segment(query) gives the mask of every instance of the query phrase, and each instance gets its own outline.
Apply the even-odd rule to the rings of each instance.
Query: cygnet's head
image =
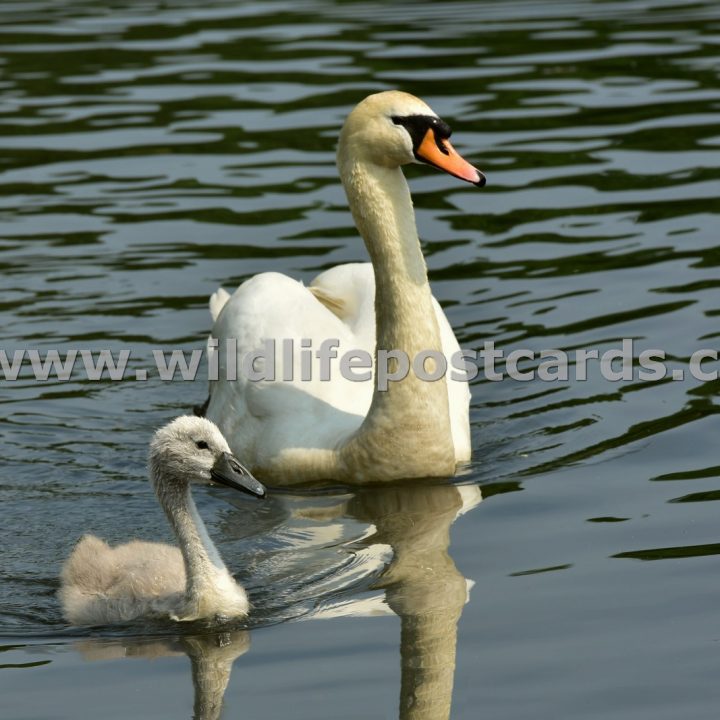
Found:
[[[341,167],[351,157],[358,157],[384,167],[398,167],[407,163],[419,162],[429,164],[454,176],[481,187],[485,184],[485,176],[461,157],[448,141],[452,130],[424,101],[410,94],[399,91],[385,91],[368,96],[355,107],[346,120],[341,133],[338,151],[338,161]]]
[[[217,426],[207,419],[193,416],[181,416],[159,429],[153,437],[150,446],[149,462],[151,479],[157,492],[160,482],[183,486],[190,482],[222,484],[258,497],[265,497],[265,488],[232,454],[226,440]]]

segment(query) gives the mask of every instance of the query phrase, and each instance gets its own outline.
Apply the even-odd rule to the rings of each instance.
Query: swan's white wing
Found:
[[[211,396],[206,416],[217,423],[235,452],[255,467],[264,467],[283,450],[291,448],[334,448],[359,427],[368,410],[372,396],[372,382],[356,382],[341,377],[338,359],[343,353],[361,346],[351,328],[317,299],[309,289],[293,279],[279,273],[262,273],[243,283],[224,305],[213,327],[212,336],[218,340],[219,379],[211,384]],[[254,381],[247,377],[247,353],[267,347],[266,340],[274,340],[274,379]],[[330,382],[320,378],[320,363],[315,354],[328,338],[339,341],[338,357],[330,361]],[[259,358],[254,361],[254,370],[272,379],[272,359],[269,352],[267,359]],[[227,372],[237,356],[237,381],[229,380]],[[303,362],[310,360],[311,380],[303,380]],[[237,353],[226,342],[233,337],[237,343]],[[291,359],[284,357],[291,341],[293,350]]]
[[[314,278],[310,285],[310,290],[335,314],[351,329],[361,348],[374,354],[375,344],[375,283],[373,269],[371,263],[351,263],[333,267]]]
[[[219,341],[219,379],[211,383],[211,397],[206,416],[219,425],[234,451],[255,467],[264,467],[283,450],[294,448],[335,449],[358,428],[368,411],[372,397],[373,382],[348,380],[340,371],[339,357],[350,350],[363,350],[373,357],[375,348],[374,274],[370,262],[337,266],[316,277],[309,288],[280,273],[262,273],[243,283],[229,299],[220,292],[214,294],[211,303],[212,314],[217,316],[211,335]],[[458,461],[469,460],[470,446],[468,419],[469,391],[466,383],[448,381],[451,427]],[[241,362],[248,352],[263,348],[266,340],[275,340],[275,380],[250,381]],[[448,360],[460,348],[440,305],[434,301],[443,347]],[[327,339],[338,340],[337,358],[330,360],[330,381],[320,379],[320,362],[315,355]],[[237,342],[237,381],[228,380],[228,355],[235,356],[227,341],[232,338]],[[307,359],[311,350],[311,380],[302,380],[303,353]],[[283,341],[293,343],[294,354],[289,363],[283,355]],[[261,358],[254,361],[254,368],[259,372],[266,362]],[[282,380],[291,375],[293,380]]]

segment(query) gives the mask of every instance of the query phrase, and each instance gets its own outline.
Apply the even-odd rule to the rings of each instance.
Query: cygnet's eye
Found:
[[[201,440],[195,442],[196,447],[200,450],[205,450],[209,449],[209,446],[207,442],[203,440]]]

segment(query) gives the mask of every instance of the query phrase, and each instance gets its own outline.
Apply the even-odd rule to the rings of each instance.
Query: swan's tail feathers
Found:
[[[204,403],[200,404],[193,405],[193,414],[198,417],[206,417],[207,411],[211,398],[209,394]]]
[[[61,576],[62,584],[66,586],[73,586],[85,592],[96,592],[107,588],[114,580],[117,573],[113,563],[109,562],[108,557],[113,552],[106,542],[93,535],[84,535],[77,543],[70,556],[63,567]]]
[[[63,615],[67,621],[74,625],[93,624],[96,619],[93,613],[94,601],[115,582],[117,573],[111,558],[112,549],[102,540],[92,535],[85,535],[78,542],[63,567],[61,575],[61,583],[59,594]]]
[[[230,298],[230,294],[222,288],[220,288],[211,295],[209,302],[210,311],[213,321],[216,321],[220,313],[227,302]]]

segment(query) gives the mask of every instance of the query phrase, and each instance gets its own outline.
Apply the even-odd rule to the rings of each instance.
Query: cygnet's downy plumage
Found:
[[[191,496],[190,482],[207,484],[215,482],[264,498],[265,489],[233,456],[223,435],[213,423],[202,418],[183,415],[157,431],[151,442],[149,459],[150,481],[176,535],[179,547],[154,542],[134,541],[115,547],[92,535],[86,535],[77,544],[62,570],[60,595],[64,616],[74,625],[95,625],[127,622],[140,618],[168,618],[178,621],[233,618],[248,615],[249,603],[244,589],[234,580],[209,537]]]

